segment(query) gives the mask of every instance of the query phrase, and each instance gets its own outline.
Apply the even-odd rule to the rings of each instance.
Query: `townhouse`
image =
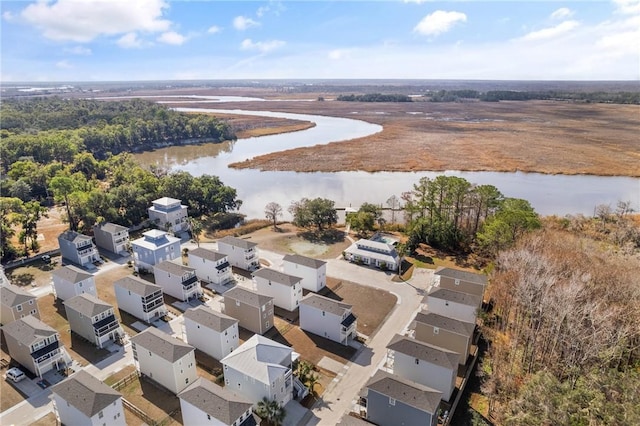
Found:
[[[475,329],[475,324],[461,321],[454,318],[447,317],[427,311],[422,311],[417,313],[411,326],[414,331],[414,339],[449,350],[460,354],[459,362],[464,366],[470,353]]]
[[[62,259],[80,266],[88,266],[101,259],[97,249],[93,242],[91,237],[79,233],[74,231],[68,230],[58,236],[58,241]]]
[[[109,341],[118,341],[124,337],[124,332],[114,312],[113,306],[105,302],[90,294],[82,294],[69,299],[64,302],[65,310],[71,331],[87,340],[99,348],[103,348]]]
[[[257,244],[243,239],[230,236],[227,236],[217,241],[218,251],[228,256],[228,260],[231,265],[247,271],[252,271],[257,269],[260,267],[257,247]]]
[[[161,230],[153,229],[142,233],[143,236],[131,242],[133,252],[135,267],[135,271],[152,271],[154,266],[162,261],[169,260],[179,259],[181,256],[180,239],[172,236]]]
[[[299,316],[299,325],[301,329],[337,342],[346,345],[357,336],[357,320],[355,316],[352,312],[352,306],[314,293],[309,293],[300,301]]]
[[[40,319],[39,309],[37,303],[37,298],[31,294],[14,285],[9,284],[0,287],[0,324],[5,325],[10,323],[18,319],[31,315]]]
[[[189,230],[188,221],[187,206],[181,204],[181,200],[168,197],[163,197],[152,201],[152,206],[148,208],[149,220],[157,225],[161,229],[175,233]]]
[[[195,308],[191,308],[186,311],[183,316],[184,320],[184,330],[187,343],[218,360],[223,358],[239,346],[239,337],[238,320],[222,313],[216,312],[209,308],[201,305]]]
[[[274,302],[272,297],[264,295],[237,286],[223,293],[224,305],[224,313],[238,320],[240,326],[255,333],[261,334],[265,333],[274,326]]]
[[[229,282],[233,281],[232,269],[227,255],[214,250],[207,249],[199,247],[188,252],[188,262],[190,267],[195,268],[196,274],[201,281],[218,285],[223,285]]]
[[[164,293],[182,301],[187,301],[202,296],[203,292],[200,283],[194,269],[171,261],[162,261],[154,266],[153,270],[156,284],[162,287]]]
[[[439,267],[434,273],[433,282],[433,286],[455,291],[471,294],[477,296],[483,297],[485,289],[487,285],[487,276],[485,275],[451,268]]]
[[[274,298],[274,304],[279,307],[288,311],[293,311],[297,309],[302,298],[302,291],[301,278],[268,268],[262,268],[252,273],[252,276],[258,293],[264,294]]]
[[[118,308],[147,323],[160,318],[166,315],[168,311],[164,303],[163,290],[161,286],[149,282],[136,276],[130,275],[114,282],[114,289],[117,302]]]
[[[108,222],[102,222],[102,223],[94,225],[93,232],[96,246],[107,251],[117,254],[127,254],[130,240],[128,227]]]
[[[93,275],[73,265],[66,265],[52,272],[52,279],[54,295],[57,299],[64,301],[78,295],[86,293],[97,297],[97,293],[96,289],[95,280]]]
[[[301,278],[301,282],[302,288],[310,291],[317,292],[323,289],[326,285],[326,262],[324,261],[296,254],[286,254],[283,259],[283,269],[286,274],[296,276]]]

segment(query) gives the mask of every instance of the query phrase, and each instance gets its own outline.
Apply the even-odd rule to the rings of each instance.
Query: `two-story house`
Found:
[[[275,305],[288,311],[293,311],[297,309],[302,298],[302,291],[301,278],[268,268],[262,268],[252,273],[252,276],[258,293],[273,297]]]
[[[0,324],[5,325],[10,323],[18,319],[31,315],[40,319],[39,311],[36,297],[17,286],[9,284],[0,287]]]
[[[106,425],[126,426],[124,409],[121,394],[84,370],[79,370],[69,377],[55,385],[51,388],[54,411],[58,424],[69,425],[81,425],[102,426]]]
[[[237,286],[223,293],[224,303],[224,313],[238,320],[240,327],[258,334],[264,334],[274,326],[274,304],[273,297],[263,295]]]
[[[487,285],[487,276],[485,275],[451,268],[439,267],[434,273],[433,282],[433,286],[483,297],[485,289]]]
[[[449,401],[455,387],[460,354],[425,343],[409,337],[399,335],[395,335],[387,346],[388,352],[388,359],[387,363],[392,365],[393,374],[434,389],[442,393],[442,400]]]
[[[148,212],[150,221],[156,223],[159,228],[176,233],[188,230],[189,228],[187,218],[187,206],[181,204],[181,200],[168,197],[163,197],[152,201],[152,206],[148,210]]]
[[[475,324],[466,322],[436,314],[428,311],[422,311],[417,313],[412,324],[415,339],[423,342],[456,352],[460,354],[460,364],[465,364],[471,349],[475,327]]]
[[[213,309],[201,305],[197,307],[188,309],[183,315],[186,340],[189,344],[209,355],[215,359],[219,360],[230,353],[239,346],[239,337],[238,320],[227,315],[211,310]]]
[[[45,373],[53,368],[60,369],[71,363],[71,359],[61,342],[59,333],[54,329],[33,316],[29,315],[3,326],[2,329],[9,354],[11,358],[36,375],[40,377]]]
[[[195,348],[153,327],[149,327],[131,338],[132,349],[136,367],[139,373],[151,379],[172,392],[178,394],[197,379]]]
[[[283,269],[285,273],[302,278],[302,288],[310,291],[317,292],[326,286],[326,262],[324,261],[296,254],[286,254],[283,259]]]
[[[398,425],[415,426],[436,426],[438,422],[438,410],[440,406],[442,393],[434,389],[388,373],[379,369],[367,383],[365,389],[367,410],[366,411],[366,419],[374,424],[381,426],[394,426]]]
[[[255,426],[257,422],[252,412],[252,403],[242,396],[226,388],[213,383],[205,378],[200,377],[179,394],[183,425],[188,426],[212,425],[219,426]]]
[[[103,222],[99,224],[96,224],[93,229],[95,242],[96,246],[100,248],[116,254],[126,254],[129,246],[129,232],[127,227],[109,222]]]
[[[400,264],[400,259],[394,246],[381,241],[375,241],[367,239],[360,239],[347,248],[344,253],[345,260],[369,266],[375,266],[386,270],[397,271]]]
[[[90,294],[82,294],[69,299],[64,302],[65,310],[71,331],[87,340],[99,348],[103,348],[109,341],[115,341],[125,336],[124,332],[118,320],[115,315],[113,306],[105,302]]]
[[[62,259],[81,266],[91,265],[92,263],[101,260],[97,249],[93,242],[91,237],[79,233],[74,231],[68,230],[58,236],[58,241]]]
[[[172,236],[163,231],[153,229],[143,233],[143,237],[137,239],[131,242],[131,246],[133,251],[135,267],[135,271],[152,271],[154,265],[166,260],[172,260],[181,258],[181,252],[180,239]]]
[[[227,255],[229,263],[233,266],[248,271],[252,271],[260,267],[257,246],[257,244],[244,239],[229,236],[227,236],[217,241],[218,252]]]
[[[477,313],[482,303],[482,297],[466,293],[446,289],[438,287],[433,287],[423,299],[423,303],[426,303],[427,309],[431,312],[447,317],[453,318],[465,322],[472,323],[476,322]]]
[[[187,301],[202,296],[203,292],[194,268],[192,268],[170,261],[164,261],[154,265],[154,275],[156,284],[162,287],[165,293],[181,301]]]
[[[167,309],[164,303],[163,292],[162,287],[135,276],[131,275],[114,282],[114,289],[117,302],[118,308],[147,323],[167,315]]]
[[[220,285],[233,281],[232,269],[227,255],[216,251],[198,247],[198,248],[189,251],[188,256],[188,262],[190,267],[195,268],[196,274],[200,280],[209,283]]]
[[[66,265],[52,272],[52,278],[54,294],[56,298],[64,301],[75,296],[86,293],[90,294],[97,297],[95,281],[93,275],[73,265]]]
[[[347,345],[349,341],[357,336],[357,320],[355,316],[352,312],[352,306],[314,293],[309,293],[300,301],[299,316],[300,329],[304,330],[340,343]]]
[[[286,346],[264,337],[256,334],[251,337],[237,349],[221,360],[225,381],[225,386],[248,399],[254,405],[265,397],[270,400],[274,400],[283,406],[293,398],[292,349]]]

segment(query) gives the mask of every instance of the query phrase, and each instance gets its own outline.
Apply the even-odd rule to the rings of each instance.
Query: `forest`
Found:
[[[495,90],[481,91],[469,89],[463,89],[459,90],[439,90],[422,96],[432,102],[455,102],[467,99],[475,99],[486,102],[513,101],[544,100],[588,102],[598,103],[629,104],[640,104],[640,92],[603,92],[559,91],[555,90],[547,91],[526,91],[504,90]]]
[[[353,94],[347,95],[338,95],[336,99],[338,101],[361,102],[412,102],[411,97],[401,94],[391,94],[371,93],[366,94],[356,95]]]

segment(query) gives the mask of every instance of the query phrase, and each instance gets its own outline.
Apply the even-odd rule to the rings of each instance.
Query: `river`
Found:
[[[234,142],[165,148],[134,155],[142,165],[156,164],[175,170],[184,170],[196,176],[204,174],[218,175],[225,184],[235,188],[243,203],[240,212],[251,218],[263,218],[265,204],[276,201],[286,209],[291,203],[304,197],[311,198],[320,197],[334,200],[337,207],[357,207],[364,202],[383,204],[391,196],[407,191],[423,176],[432,177],[442,174],[460,176],[475,184],[493,184],[507,197],[528,199],[541,215],[593,214],[595,205],[608,204],[614,209],[618,201],[631,201],[634,210],[640,210],[640,179],[628,177],[606,177],[586,175],[549,175],[536,173],[470,172],[453,171],[443,172],[339,172],[331,173],[269,172],[247,169],[230,169],[228,164],[271,152],[362,137],[381,131],[381,126],[353,119],[264,111],[193,108],[177,108],[182,111],[214,112],[279,117],[316,122],[316,127],[297,132],[241,139]],[[211,97],[205,97],[202,101],[211,102]],[[285,211],[285,220],[290,216]]]

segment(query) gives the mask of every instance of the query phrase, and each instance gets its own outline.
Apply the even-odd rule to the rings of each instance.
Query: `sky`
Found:
[[[117,0],[62,0],[10,1],[0,0],[0,82],[244,79],[455,79],[502,80],[640,80],[640,0],[586,1],[533,1],[327,0],[323,1]]]

